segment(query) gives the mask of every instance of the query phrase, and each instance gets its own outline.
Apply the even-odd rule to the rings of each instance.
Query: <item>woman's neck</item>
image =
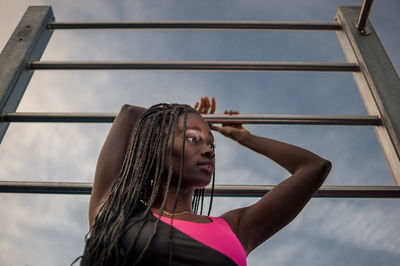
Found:
[[[180,189],[178,195],[176,195],[177,189],[175,186],[171,185],[168,190],[168,194],[165,203],[164,210],[172,214],[174,207],[175,199],[177,198],[175,210],[175,214],[181,212],[188,211],[192,214],[192,198],[194,193],[194,189]],[[152,207],[154,209],[160,210],[161,207],[164,200],[165,192],[165,186],[162,186],[161,190],[164,192],[160,193],[157,197]]]

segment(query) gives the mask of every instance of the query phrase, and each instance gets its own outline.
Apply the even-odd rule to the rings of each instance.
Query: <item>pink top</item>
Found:
[[[182,220],[173,219],[172,226],[178,230],[184,233],[203,244],[208,246],[214,249],[232,259],[238,266],[246,266],[246,254],[244,249],[236,235],[231,229],[228,223],[223,218],[206,216],[212,221],[209,223],[199,223]],[[171,225],[171,219],[163,216],[159,219],[165,223]],[[152,213],[157,217],[159,215]]]

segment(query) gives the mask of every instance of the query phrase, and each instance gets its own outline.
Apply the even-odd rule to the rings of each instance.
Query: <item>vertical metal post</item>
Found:
[[[364,0],[363,3],[358,19],[356,22],[356,28],[359,34],[366,35],[370,34],[369,33],[369,31],[366,27],[366,26],[371,8],[372,8],[373,0]]]
[[[50,38],[53,31],[47,29],[48,23],[55,21],[51,7],[47,6],[30,6],[20,21],[0,55],[0,113],[15,111],[33,74],[33,70],[26,70],[27,61],[39,60]],[[8,127],[9,123],[0,123],[0,143]]]
[[[400,186],[400,80],[395,69],[381,43],[371,23],[367,21],[367,26],[369,30],[369,35],[359,35],[353,23],[360,14],[360,7],[339,7],[335,20],[342,25],[343,31],[338,31],[337,34],[338,39],[349,62],[358,63],[360,67],[361,71],[353,74],[369,115],[377,115],[381,117],[383,125],[374,128],[384,153],[395,181]]]

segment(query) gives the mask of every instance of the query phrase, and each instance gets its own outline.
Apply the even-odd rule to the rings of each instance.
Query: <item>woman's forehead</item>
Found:
[[[189,129],[194,129],[199,131],[203,131],[210,132],[210,129],[207,123],[202,117],[202,116],[196,113],[188,113],[187,115],[186,128]],[[179,130],[182,131],[183,131],[183,124],[184,120],[183,115],[179,117],[178,126]]]

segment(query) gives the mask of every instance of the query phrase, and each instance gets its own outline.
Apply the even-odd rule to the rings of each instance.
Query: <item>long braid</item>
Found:
[[[208,213],[207,215],[210,216],[211,211],[212,207],[213,199],[214,192],[215,182],[215,167],[214,170],[212,178],[212,184],[211,188],[210,199]]]
[[[135,265],[142,258],[149,246],[151,240],[156,233],[158,223],[165,206],[168,191],[172,178],[173,147],[179,116],[184,113],[184,128],[186,128],[186,113],[197,112],[188,105],[168,104],[159,104],[151,107],[140,117],[133,132],[119,176],[112,187],[110,196],[100,210],[86,240],[86,245],[81,265],[123,265],[127,264],[127,258],[119,242],[128,226],[138,222],[139,230],[144,226],[146,216],[160,193],[162,180],[166,181],[165,193],[160,208],[160,214],[154,226],[153,231],[145,246],[138,256]],[[193,201],[195,205],[195,212],[197,212],[201,194],[196,190]],[[183,165],[184,145],[183,145],[181,163],[179,171],[178,190],[181,183]],[[128,252],[134,245],[140,232],[138,232],[130,245]],[[139,207],[145,205],[144,211],[138,212]],[[173,208],[176,207],[178,191],[177,192]],[[169,257],[172,261],[172,251]],[[172,235],[169,236],[172,242]]]
[[[201,197],[201,202],[200,207],[201,207],[200,211],[200,215],[202,215],[203,211],[204,197],[204,193],[205,189],[203,188],[199,191],[201,192],[200,199]]]
[[[152,239],[154,236],[156,232],[157,226],[159,222],[161,215],[161,214],[164,210],[168,193],[172,177],[172,171],[173,153],[174,139],[176,127],[176,123],[172,124],[172,122],[169,125],[168,130],[168,134],[166,135],[170,136],[174,136],[170,139],[169,137],[166,139],[166,143],[169,143],[169,161],[168,174],[166,188],[164,195],[164,196],[160,209],[160,213],[156,223],[150,236],[145,246],[142,251],[139,255],[135,263],[139,262],[144,255],[145,252],[148,248]],[[171,119],[170,122],[178,118],[178,112],[174,112],[171,114],[174,119]],[[148,205],[148,209],[150,206],[152,205]],[[170,134],[171,132],[172,130],[172,134]]]

